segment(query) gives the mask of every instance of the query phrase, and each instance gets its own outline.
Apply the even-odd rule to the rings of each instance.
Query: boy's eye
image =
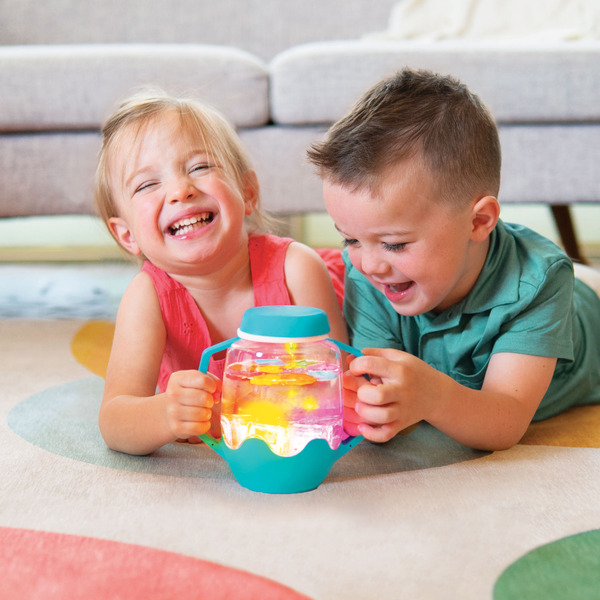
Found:
[[[389,251],[396,252],[404,250],[407,244],[406,243],[392,244],[388,244],[384,242],[383,245],[384,250]]]
[[[343,247],[345,248],[351,246],[357,245],[358,244],[358,240],[354,239],[348,239],[344,238],[342,242]]]

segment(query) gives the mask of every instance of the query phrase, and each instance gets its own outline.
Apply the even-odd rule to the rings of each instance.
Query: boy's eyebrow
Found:
[[[395,236],[407,236],[411,234],[413,232],[406,230],[396,230],[398,231],[383,232],[379,232],[376,234],[380,237]],[[334,224],[335,229],[342,235],[347,235],[336,225],[338,224]]]

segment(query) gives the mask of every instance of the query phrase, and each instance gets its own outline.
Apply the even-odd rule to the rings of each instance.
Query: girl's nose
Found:
[[[194,198],[196,194],[196,190],[187,177],[176,177],[171,183],[168,190],[167,200],[171,205],[178,202],[182,203],[190,200]]]

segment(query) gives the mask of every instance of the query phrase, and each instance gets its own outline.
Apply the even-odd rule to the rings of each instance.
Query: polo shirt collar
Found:
[[[480,274],[472,290],[466,298],[438,314],[430,312],[417,316],[424,331],[432,331],[443,330],[457,326],[463,313],[473,314],[488,311],[498,306],[514,303],[519,300],[519,289],[521,270],[520,262],[514,238],[506,230],[503,223],[500,219],[490,235],[490,242],[487,256]]]
[[[464,305],[463,312],[468,313],[474,313],[487,311],[497,306],[518,302],[521,273],[521,262],[514,237],[508,233],[502,221],[498,220],[497,224],[490,236],[490,243],[485,263],[475,285],[469,294],[463,301]]]

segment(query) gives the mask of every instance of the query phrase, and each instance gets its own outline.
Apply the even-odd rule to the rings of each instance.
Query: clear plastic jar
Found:
[[[234,342],[228,350],[224,373],[221,403],[221,428],[224,441],[231,449],[237,449],[246,438],[259,438],[264,440],[276,454],[283,456],[295,456],[313,439],[325,439],[332,449],[336,449],[344,438],[343,422],[342,373],[340,349],[330,340],[308,341],[284,341],[271,342],[241,339]]]

